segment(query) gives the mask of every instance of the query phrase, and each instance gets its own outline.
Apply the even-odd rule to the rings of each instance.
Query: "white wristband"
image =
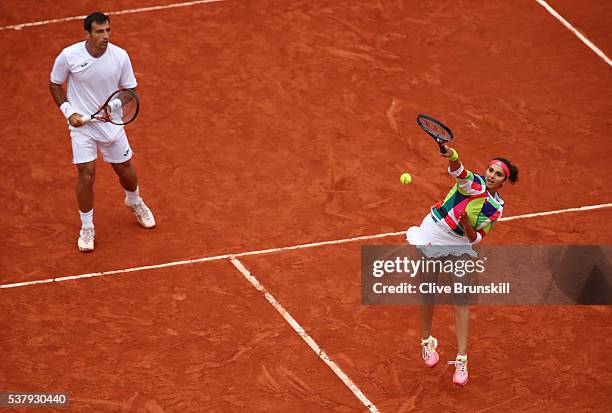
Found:
[[[60,105],[60,109],[66,119],[70,118],[71,115],[75,113],[76,113],[72,108],[70,103],[67,101]]]
[[[108,107],[110,108],[111,112],[115,112],[118,109],[122,107],[122,101],[119,99],[114,99],[108,103]]]
[[[482,235],[478,232],[476,232],[477,237],[472,243],[471,241],[471,245],[475,245],[480,243],[482,240]]]

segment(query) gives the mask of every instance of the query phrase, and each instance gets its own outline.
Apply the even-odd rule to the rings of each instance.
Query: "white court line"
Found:
[[[84,274],[71,276],[65,276],[17,283],[5,284],[0,284],[0,289],[11,288],[81,279],[121,274],[125,273],[156,269],[221,260],[230,258],[274,253],[278,252],[332,245],[403,235],[406,231],[397,231],[399,232],[384,233],[334,240],[302,244],[292,246],[259,250],[233,254],[227,254],[202,258],[178,261],[152,265]],[[587,211],[608,208],[612,208],[612,203],[603,204],[534,213],[501,218],[500,221],[508,221],[576,212]]]
[[[173,8],[186,7],[203,4],[226,1],[228,0],[195,0],[195,1],[176,3],[165,5],[153,6],[109,12],[104,13],[108,15],[117,15],[153,11]],[[76,20],[83,20],[88,16],[84,15],[82,16],[75,16],[63,18],[38,21],[26,23],[4,26],[0,27],[0,30],[6,30],[11,29],[16,30],[20,30],[24,28],[45,25]]]
[[[232,256],[231,262],[256,289],[262,293],[268,301],[282,316],[317,355],[342,381],[364,405],[369,411],[378,413],[379,411],[375,406],[342,370],[325,352],[291,315],[257,279],[251,272],[247,270],[241,262],[236,258]]]
[[[600,57],[610,66],[612,66],[612,61],[608,58],[606,54],[597,47],[592,42],[576,29],[565,19],[555,10],[543,0],[536,0],[539,4],[545,8],[548,12],[561,22],[565,27],[571,31],[586,45]]]
[[[520,215],[516,216],[507,217],[503,217],[498,221],[510,221],[520,219],[524,219],[536,217],[561,214],[562,213],[567,213],[585,211],[600,209],[608,208],[612,207],[612,203],[603,204],[595,205],[559,210],[543,212],[527,214]]]

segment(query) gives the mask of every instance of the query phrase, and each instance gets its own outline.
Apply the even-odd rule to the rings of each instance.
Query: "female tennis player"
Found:
[[[507,181],[514,185],[518,180],[518,168],[505,158],[495,158],[490,161],[484,175],[476,175],[463,167],[456,150],[443,144],[445,152],[440,155],[449,159],[448,172],[455,178],[456,182],[443,201],[433,206],[430,212],[423,220],[420,226],[409,227],[406,234],[409,243],[418,247],[422,254],[429,258],[477,256],[472,246],[480,242],[503,213],[504,203],[498,192]],[[455,365],[455,372],[453,376],[453,383],[463,386],[468,382],[467,353],[469,305],[456,303],[454,307],[458,348],[457,360],[448,362]],[[428,367],[433,367],[439,362],[439,356],[436,350],[438,342],[431,334],[433,302],[423,304],[421,313],[422,321],[422,338],[421,343],[423,360]]]

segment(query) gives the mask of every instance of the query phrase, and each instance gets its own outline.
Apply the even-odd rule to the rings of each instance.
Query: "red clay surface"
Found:
[[[547,2],[574,27],[584,35],[609,57],[612,53],[612,38],[609,32],[609,16],[612,15],[612,3],[601,0],[588,0],[581,2],[581,7],[576,7],[576,3],[571,0],[552,0]]]
[[[79,227],[68,133],[46,87],[54,57],[64,47],[82,38],[81,21],[0,32],[2,101],[10,103],[0,112],[0,192],[5,194],[0,214],[0,279],[4,283],[100,271],[399,230],[420,222],[428,207],[447,192],[450,182],[434,145],[418,130],[414,121],[417,112],[439,116],[455,130],[455,146],[468,167],[481,170],[491,156],[503,155],[520,165],[522,178],[516,187],[504,189],[507,216],[610,202],[610,68],[536,3],[314,1],[234,1],[112,17],[113,41],[130,51],[142,99],[142,115],[128,130],[143,195],[157,216],[158,228],[142,230],[122,205],[122,192],[109,166],[100,161],[96,184],[95,224],[97,235],[95,253],[80,255],[75,245]],[[27,369],[0,377],[0,390],[46,388],[51,382],[69,385],[73,397],[109,401],[88,411],[117,411],[137,392],[132,411],[156,411],[144,406],[150,398],[166,412],[196,411],[204,404],[220,411],[238,409],[233,400],[256,409],[321,410],[313,400],[330,401],[329,409],[361,409],[358,402],[230,265],[223,277],[202,281],[198,271],[205,273],[228,264],[204,264],[51,286],[2,291],[2,304],[12,317],[1,321],[9,326],[22,321],[21,314],[29,314],[28,324],[9,327],[0,338],[5,353],[15,357],[4,364],[30,357],[43,369]],[[472,353],[473,378],[465,397],[452,387],[444,367],[429,376],[422,371],[414,348],[419,329],[413,309],[360,307],[357,300],[322,292],[330,273],[358,295],[357,245],[245,260],[383,411],[439,408],[541,410],[543,407],[600,405],[600,386],[610,387],[610,366],[603,364],[610,307],[475,310]],[[104,341],[104,326],[91,327],[86,317],[100,318],[102,324],[112,322],[99,308],[106,306],[119,316],[138,311],[140,319],[156,324],[156,304],[149,297],[162,297],[175,286],[198,291],[166,326],[180,333],[169,341],[177,345],[162,372],[129,371],[128,354],[137,361],[164,350],[157,341],[147,340],[147,326],[136,327],[133,338],[117,344],[122,329],[110,329],[102,350],[74,341],[87,336]],[[499,243],[610,243],[612,210],[561,215],[498,224],[486,242]],[[274,346],[276,337],[266,336],[270,354],[254,350],[218,371],[210,371],[205,363],[199,373],[218,386],[198,385],[195,376],[182,377],[187,364],[207,361],[186,331],[196,319],[207,325],[229,324],[238,315],[246,332],[233,334],[228,328],[215,343],[228,353],[215,353],[214,362],[221,363],[269,326],[293,344]],[[37,2],[3,2],[0,24],[5,25],[88,13],[87,4],[69,7],[61,0],[42,10]],[[597,18],[568,4],[558,4],[563,15],[586,31],[612,18],[608,6],[595,5]],[[237,378],[244,370],[236,367],[263,357],[276,373],[270,373],[280,388],[267,392],[246,385],[259,373],[258,365]],[[305,382],[315,397],[292,395],[283,367]],[[40,323],[52,312],[55,324],[65,323],[66,343]],[[254,307],[248,312],[226,311],[212,324],[209,314],[222,304]],[[217,303],[206,300],[203,289],[226,288],[231,294]],[[97,3],[102,11],[137,7],[125,1]],[[72,363],[72,377],[56,359],[44,355],[64,351],[65,362]],[[434,400],[423,396],[426,382],[447,396]],[[415,179],[410,187],[399,186],[401,171],[409,171]],[[368,338],[359,325],[389,326]],[[594,337],[590,353],[579,350],[582,336]],[[166,383],[158,389],[152,385],[151,374],[165,374]],[[302,295],[288,291],[283,276],[302,287]],[[493,356],[474,341],[482,338],[495,347]],[[441,310],[439,325],[448,328],[451,314]],[[596,35],[609,40],[609,28],[601,28]],[[123,358],[89,365],[88,359]],[[452,331],[442,330],[444,342],[452,342]]]
[[[359,244],[312,249],[265,257],[245,257],[240,260],[275,296],[298,321],[328,352],[381,411],[395,412],[488,411],[605,411],[610,402],[606,389],[612,385],[612,368],[603,353],[612,347],[611,306],[472,306],[471,313],[469,354],[470,360],[470,381],[463,390],[451,384],[453,370],[445,361],[454,360],[457,352],[452,306],[438,306],[434,313],[433,333],[439,340],[440,364],[431,370],[423,365],[419,346],[420,332],[419,308],[415,306],[363,306],[360,302],[360,277]],[[580,242],[580,236],[574,236],[575,242]]]
[[[1,349],[8,356],[0,359],[0,370],[4,372],[0,384],[3,390],[39,391],[43,389],[68,391],[72,399],[70,411],[87,412],[138,411],[208,411],[212,412],[243,411],[359,411],[361,404],[352,394],[287,325],[283,319],[228,261],[202,266],[185,267],[180,270],[156,270],[130,277],[91,280],[86,287],[81,282],[4,291],[0,309],[3,315]]]

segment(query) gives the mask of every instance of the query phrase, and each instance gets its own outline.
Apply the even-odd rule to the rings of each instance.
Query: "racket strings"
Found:
[[[133,92],[129,91],[121,91],[117,93],[116,99],[119,99],[121,102],[121,107],[114,110],[110,114],[110,120],[112,123],[125,124],[130,122],[136,116],[138,107],[138,101],[136,96]]]
[[[422,122],[423,127],[430,133],[435,135],[438,138],[444,141],[448,141],[452,139],[452,136],[444,128],[437,124],[433,122],[423,119]]]

